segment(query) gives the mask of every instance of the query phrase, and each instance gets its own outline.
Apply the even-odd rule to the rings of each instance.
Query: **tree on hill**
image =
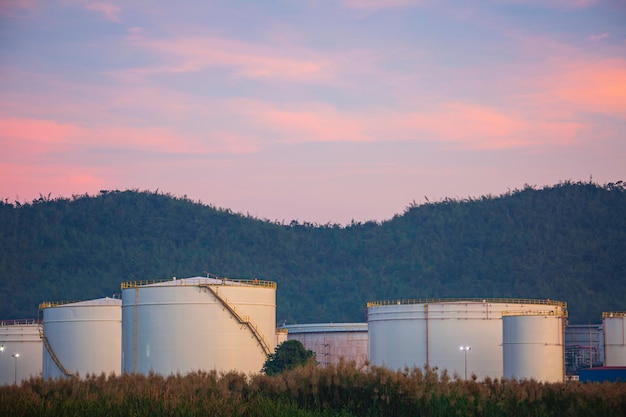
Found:
[[[282,343],[277,347],[275,353],[269,355],[261,371],[268,375],[273,375],[278,374],[287,369],[291,369],[311,363],[315,361],[315,354],[313,351],[305,349],[301,342],[296,340],[290,340]]]

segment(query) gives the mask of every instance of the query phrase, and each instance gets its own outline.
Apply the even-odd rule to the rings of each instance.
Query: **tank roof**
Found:
[[[300,324],[284,325],[279,328],[282,329],[287,329],[289,333],[319,333],[342,332],[368,332],[368,323],[311,323],[309,324]]]
[[[198,276],[179,279],[175,277],[170,279],[144,280],[124,282],[120,285],[122,290],[130,288],[151,287],[176,286],[220,285],[265,287],[275,289],[277,286],[275,282],[256,279],[236,279],[217,277],[205,277]]]
[[[95,306],[122,306],[122,300],[117,298],[104,297],[104,298],[95,299],[82,301],[64,301],[46,302],[40,303],[39,308],[40,309],[56,307],[68,307]]]

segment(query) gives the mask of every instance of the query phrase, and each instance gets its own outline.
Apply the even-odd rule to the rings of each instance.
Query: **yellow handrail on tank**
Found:
[[[190,278],[172,279],[146,280],[140,280],[124,282],[121,283],[121,288],[122,290],[130,288],[134,288],[156,284],[169,283],[172,285],[178,285],[183,286],[188,285],[192,286],[197,285],[227,285],[228,283],[241,284],[247,286],[251,286],[264,287],[274,289],[278,288],[276,282],[264,280],[252,279],[234,279],[221,277],[217,278],[189,277]],[[203,282],[200,280],[211,280],[212,282]],[[216,280],[221,281],[221,283],[214,282]],[[193,281],[200,281],[200,282],[196,283]]]
[[[371,301],[367,303],[367,308],[372,307],[389,305],[412,304],[430,304],[439,303],[460,302],[483,303],[496,303],[500,304],[504,303],[519,304],[545,305],[558,306],[564,309],[568,308],[566,302],[544,299],[526,299],[504,298],[434,298],[428,299],[401,299],[391,300]]]
[[[558,311],[548,310],[544,311],[502,311],[502,317],[509,316],[554,316],[564,318],[568,317],[568,313],[567,310]]]
[[[626,312],[603,312],[602,314],[602,318],[622,318],[626,317]]]
[[[61,306],[78,303],[85,303],[84,306],[114,305],[119,305],[120,301],[119,298],[107,298],[92,300],[85,300],[63,301],[56,301],[52,302],[48,301],[40,303],[39,306],[39,310],[46,308],[56,307]]]

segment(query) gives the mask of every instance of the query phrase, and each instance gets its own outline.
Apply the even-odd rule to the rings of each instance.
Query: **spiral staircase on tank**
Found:
[[[215,285],[205,284],[200,284],[199,288],[206,288],[231,314],[239,323],[248,327],[248,328],[256,339],[258,343],[265,355],[269,355],[272,352],[263,335],[254,321],[247,315],[243,316],[236,310],[235,306],[228,302],[226,298],[221,296],[218,289]]]

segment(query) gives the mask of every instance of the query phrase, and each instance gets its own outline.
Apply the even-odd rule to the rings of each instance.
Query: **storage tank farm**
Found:
[[[626,312],[603,312],[602,317],[603,321],[604,345],[604,366],[609,367],[626,366]]]
[[[42,318],[43,364],[43,379],[92,375],[109,374],[113,373],[117,375],[121,373],[121,300],[116,298],[107,298],[102,298],[78,302],[44,302],[39,305]]]
[[[32,377],[39,377],[42,373],[42,341],[40,337],[40,325],[35,319],[23,319],[21,320],[12,320],[0,321],[0,385],[8,385],[17,384]]]
[[[281,329],[287,329],[287,340],[299,340],[306,349],[313,351],[316,355],[316,361],[323,366],[338,364],[341,359],[347,362],[353,361],[359,366],[364,365],[368,359],[368,327],[367,323],[314,323],[312,324],[295,324],[282,326]]]
[[[457,375],[462,378],[475,374],[477,378],[482,380],[486,377],[499,378],[503,377],[503,355],[502,346],[503,338],[502,317],[504,312],[546,312],[560,315],[567,308],[566,303],[558,301],[525,299],[480,299],[468,298],[466,299],[436,299],[376,301],[367,303],[367,310],[369,334],[369,356],[371,364],[397,369],[416,367],[421,368],[426,366],[432,369],[436,368],[440,371],[446,370],[450,376]]]
[[[504,312],[502,317],[503,339],[502,345],[503,351],[503,376],[508,379],[532,379],[542,382],[563,382],[565,377],[564,348],[564,328],[567,315],[565,310],[558,313],[552,311],[524,312]]]
[[[257,373],[261,371],[268,354],[274,352],[277,337],[276,330],[276,283],[269,281],[199,277],[163,281],[143,282],[128,282],[122,284],[122,340],[123,372],[146,374],[152,372],[163,375],[215,370],[227,372],[233,370],[246,373]]]

